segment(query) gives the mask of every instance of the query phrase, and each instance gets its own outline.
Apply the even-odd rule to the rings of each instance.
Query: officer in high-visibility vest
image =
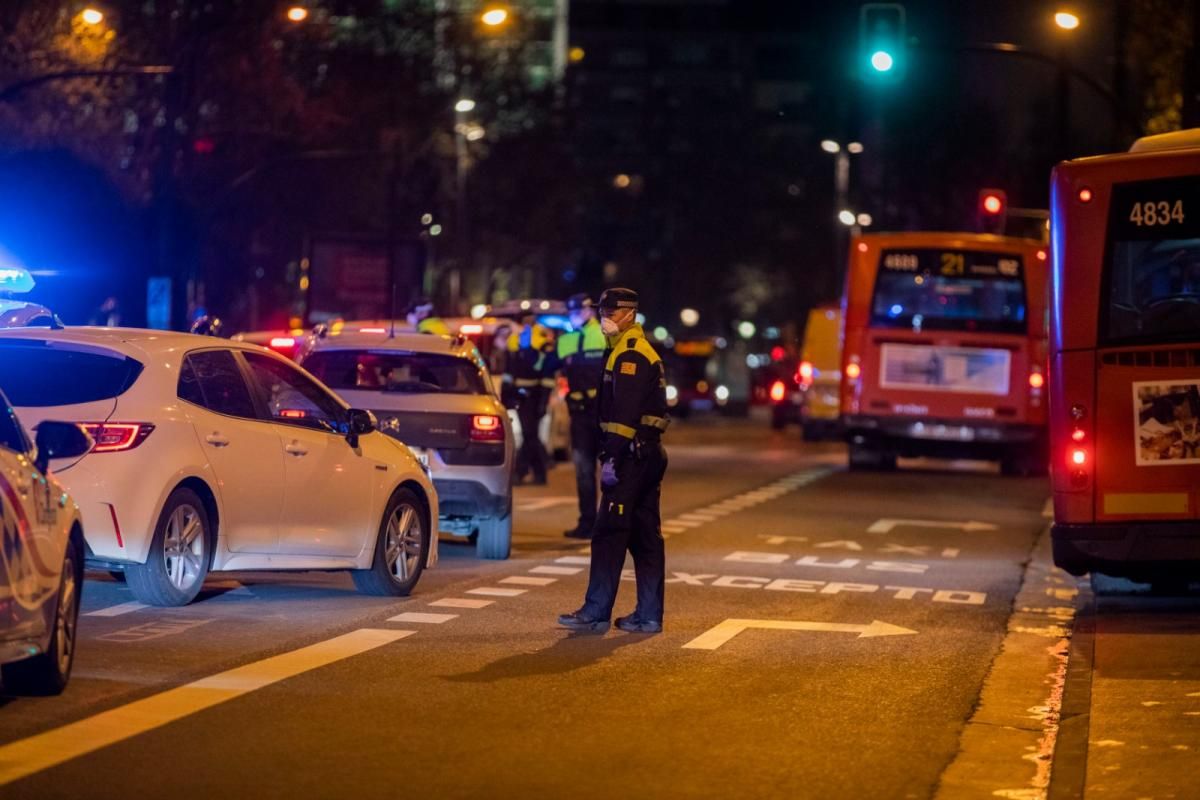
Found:
[[[408,323],[414,327],[418,333],[424,333],[440,335],[450,335],[450,329],[442,319],[434,315],[434,305],[428,298],[419,298],[411,304],[406,316]]]
[[[557,359],[550,333],[529,314],[523,321],[522,328],[509,336],[504,380],[512,385],[516,393],[516,411],[521,426],[522,442],[515,461],[516,479],[519,484],[532,472],[532,484],[546,485],[548,462],[545,449],[539,438],[540,421],[546,412],[550,394],[556,383],[554,374],[557,369]]]
[[[602,633],[608,629],[627,549],[633,555],[638,601],[632,614],[617,619],[617,627],[628,632],[657,633],[662,630],[665,571],[665,550],[660,528],[660,488],[667,466],[667,456],[660,439],[668,424],[663,363],[637,322],[638,295],[630,289],[614,288],[603,292],[599,304],[602,329],[609,343],[599,398],[598,414],[603,435],[601,484],[603,491],[591,547],[590,577],[584,604],[579,610],[559,616],[559,624],[577,631]]]
[[[600,451],[600,431],[598,415],[598,396],[602,381],[607,343],[595,314],[591,298],[584,294],[577,294],[567,299],[567,308],[573,330],[558,337],[557,351],[562,373],[568,384],[567,404],[570,415],[570,437],[579,506],[579,517],[576,527],[564,533],[567,537],[585,539],[591,538],[596,518],[597,504],[596,466]]]

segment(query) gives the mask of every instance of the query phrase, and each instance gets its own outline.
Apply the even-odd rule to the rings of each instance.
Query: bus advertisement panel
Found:
[[[853,240],[845,298],[845,340],[841,380],[841,411],[853,468],[892,468],[898,456],[964,457],[999,460],[1005,473],[1037,473],[1046,470],[1044,392],[1046,351],[1045,308],[1046,252],[1037,241],[967,233],[868,234]]]
[[[1131,153],[1066,162],[1055,169],[1052,185],[1054,245],[1051,386],[1051,457],[1055,518],[1052,535],[1056,564],[1077,575],[1092,571],[1156,582],[1185,582],[1200,565],[1200,255],[1200,130],[1139,140]]]

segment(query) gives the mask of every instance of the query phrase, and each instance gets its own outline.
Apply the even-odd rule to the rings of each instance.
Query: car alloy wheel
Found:
[[[385,555],[388,571],[396,581],[405,582],[416,571],[422,555],[423,537],[421,515],[418,509],[406,503],[401,503],[394,510],[388,522],[386,536]]]
[[[163,554],[167,577],[175,588],[186,593],[193,588],[197,581],[203,579],[207,539],[202,518],[196,508],[188,504],[181,504],[173,512],[169,520],[163,541]]]
[[[61,675],[66,675],[70,672],[75,646],[77,619],[76,608],[78,587],[77,574],[73,556],[69,548],[63,566],[62,580],[56,617],[55,656],[58,670]]]

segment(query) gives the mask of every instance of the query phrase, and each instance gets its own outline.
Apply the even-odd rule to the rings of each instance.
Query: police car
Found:
[[[32,444],[5,397],[0,393],[0,505],[3,514],[0,523],[0,681],[6,694],[58,694],[66,687],[74,659],[85,548],[79,509],[47,469],[49,458],[78,458],[90,451],[94,443],[79,425],[47,420],[37,427],[36,440]]]
[[[41,326],[46,327],[62,327],[62,323],[50,309],[42,305],[18,299],[12,295],[29,293],[35,286],[34,278],[28,270],[18,267],[2,267],[0,271],[0,328],[25,327]]]

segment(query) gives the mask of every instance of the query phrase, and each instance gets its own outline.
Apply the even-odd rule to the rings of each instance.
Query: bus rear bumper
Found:
[[[1112,576],[1147,581],[1186,568],[1193,568],[1200,564],[1200,520],[1179,522],[1149,522],[1070,524],[1060,523],[1052,526],[1051,533],[1054,562],[1060,568],[1074,575],[1082,575],[1092,571]]]
[[[843,419],[843,427],[851,441],[858,437],[874,442],[905,455],[989,457],[998,458],[1023,445],[1037,447],[1043,443],[1046,435],[1046,426],[992,421],[928,419],[896,416],[845,415]]]

